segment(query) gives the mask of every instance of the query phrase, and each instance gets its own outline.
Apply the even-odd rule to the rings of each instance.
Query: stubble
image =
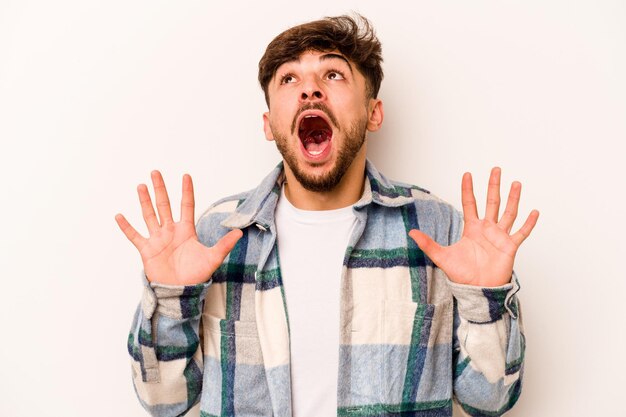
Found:
[[[336,148],[337,156],[334,165],[329,171],[321,175],[313,175],[306,171],[306,167],[301,167],[298,162],[297,153],[301,151],[289,146],[288,139],[285,135],[272,129],[273,134],[277,147],[283,158],[293,173],[297,181],[306,189],[313,192],[328,192],[333,190],[340,182],[364,144],[367,130],[367,119],[363,118],[354,122],[345,131],[335,124],[339,134],[345,133],[343,143],[333,143],[332,146],[339,146]],[[336,120],[329,111],[327,113],[333,122]],[[316,163],[309,166],[315,167]]]

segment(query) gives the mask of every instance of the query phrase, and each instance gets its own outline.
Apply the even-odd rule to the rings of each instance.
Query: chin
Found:
[[[353,123],[348,130],[339,129],[334,121],[332,114],[328,115],[320,110],[316,109],[303,111],[298,117],[294,124],[294,135],[282,135],[278,132],[273,132],[275,142],[286,164],[295,178],[305,189],[315,192],[328,192],[334,190],[341,182],[351,166],[364,149],[367,121],[361,120]],[[297,137],[295,137],[296,130],[297,126]]]

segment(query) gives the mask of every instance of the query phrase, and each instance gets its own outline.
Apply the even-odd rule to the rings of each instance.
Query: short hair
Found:
[[[346,15],[325,18],[295,26],[283,32],[277,36],[269,43],[263,56],[259,62],[258,80],[264,92],[266,102],[269,107],[268,85],[280,66],[286,62],[298,59],[302,53],[310,50],[321,52],[336,50],[354,63],[359,71],[363,74],[366,81],[366,92],[369,98],[377,98],[383,77],[382,62],[382,48],[371,23],[363,16],[356,14],[356,18]]]

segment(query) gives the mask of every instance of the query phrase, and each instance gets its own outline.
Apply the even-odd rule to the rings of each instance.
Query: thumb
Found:
[[[224,259],[232,250],[238,241],[243,235],[243,232],[239,229],[234,229],[229,232],[220,239],[212,248],[213,252],[215,256],[215,261],[218,265],[221,264]]]
[[[409,235],[415,242],[419,247],[433,262],[439,266],[439,262],[443,259],[443,248],[426,234],[416,229],[412,229],[409,233]]]

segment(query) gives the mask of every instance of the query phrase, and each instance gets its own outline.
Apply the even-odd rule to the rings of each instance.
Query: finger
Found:
[[[463,175],[462,182],[462,202],[463,208],[464,220],[467,224],[470,220],[474,220],[478,218],[475,198],[473,190],[473,185],[471,173],[467,172]]]
[[[487,200],[485,216],[485,219],[497,224],[499,211],[500,203],[500,187],[501,169],[498,167],[494,167],[491,172],[488,185]]]
[[[142,248],[145,245],[146,239],[137,232],[129,223],[122,214],[118,214],[114,217],[117,223],[120,228],[125,235],[140,252]]]
[[[225,235],[211,248],[215,256],[212,260],[213,265],[211,266],[216,268],[222,263],[224,259],[232,250],[236,244],[239,239],[243,236],[243,232],[239,229],[234,229],[229,232]]]
[[[427,235],[416,229],[414,229],[409,232],[409,235],[415,242],[419,247],[436,265],[441,267],[440,264],[443,258],[443,248],[437,243],[433,240]]]
[[[518,213],[518,208],[520,199],[521,191],[521,183],[517,181],[512,183],[506,205],[505,210],[499,222],[498,223],[498,227],[504,230],[508,233],[510,232]]]
[[[169,198],[167,192],[161,173],[157,170],[151,172],[152,181],[155,192],[156,205],[159,218],[161,225],[169,224],[173,222]]]
[[[151,199],[146,184],[141,184],[137,187],[137,191],[141,206],[143,218],[148,228],[150,235],[157,231],[159,227],[159,223],[155,213]]]
[[[182,193],[181,206],[181,222],[185,222],[194,223],[194,211],[195,205],[193,185],[192,180],[190,175],[186,174],[183,177]]]
[[[529,215],[523,226],[521,227],[519,231],[512,235],[511,237],[514,243],[519,247],[524,240],[529,236],[536,224],[539,216],[539,212],[537,210],[533,210]]]

